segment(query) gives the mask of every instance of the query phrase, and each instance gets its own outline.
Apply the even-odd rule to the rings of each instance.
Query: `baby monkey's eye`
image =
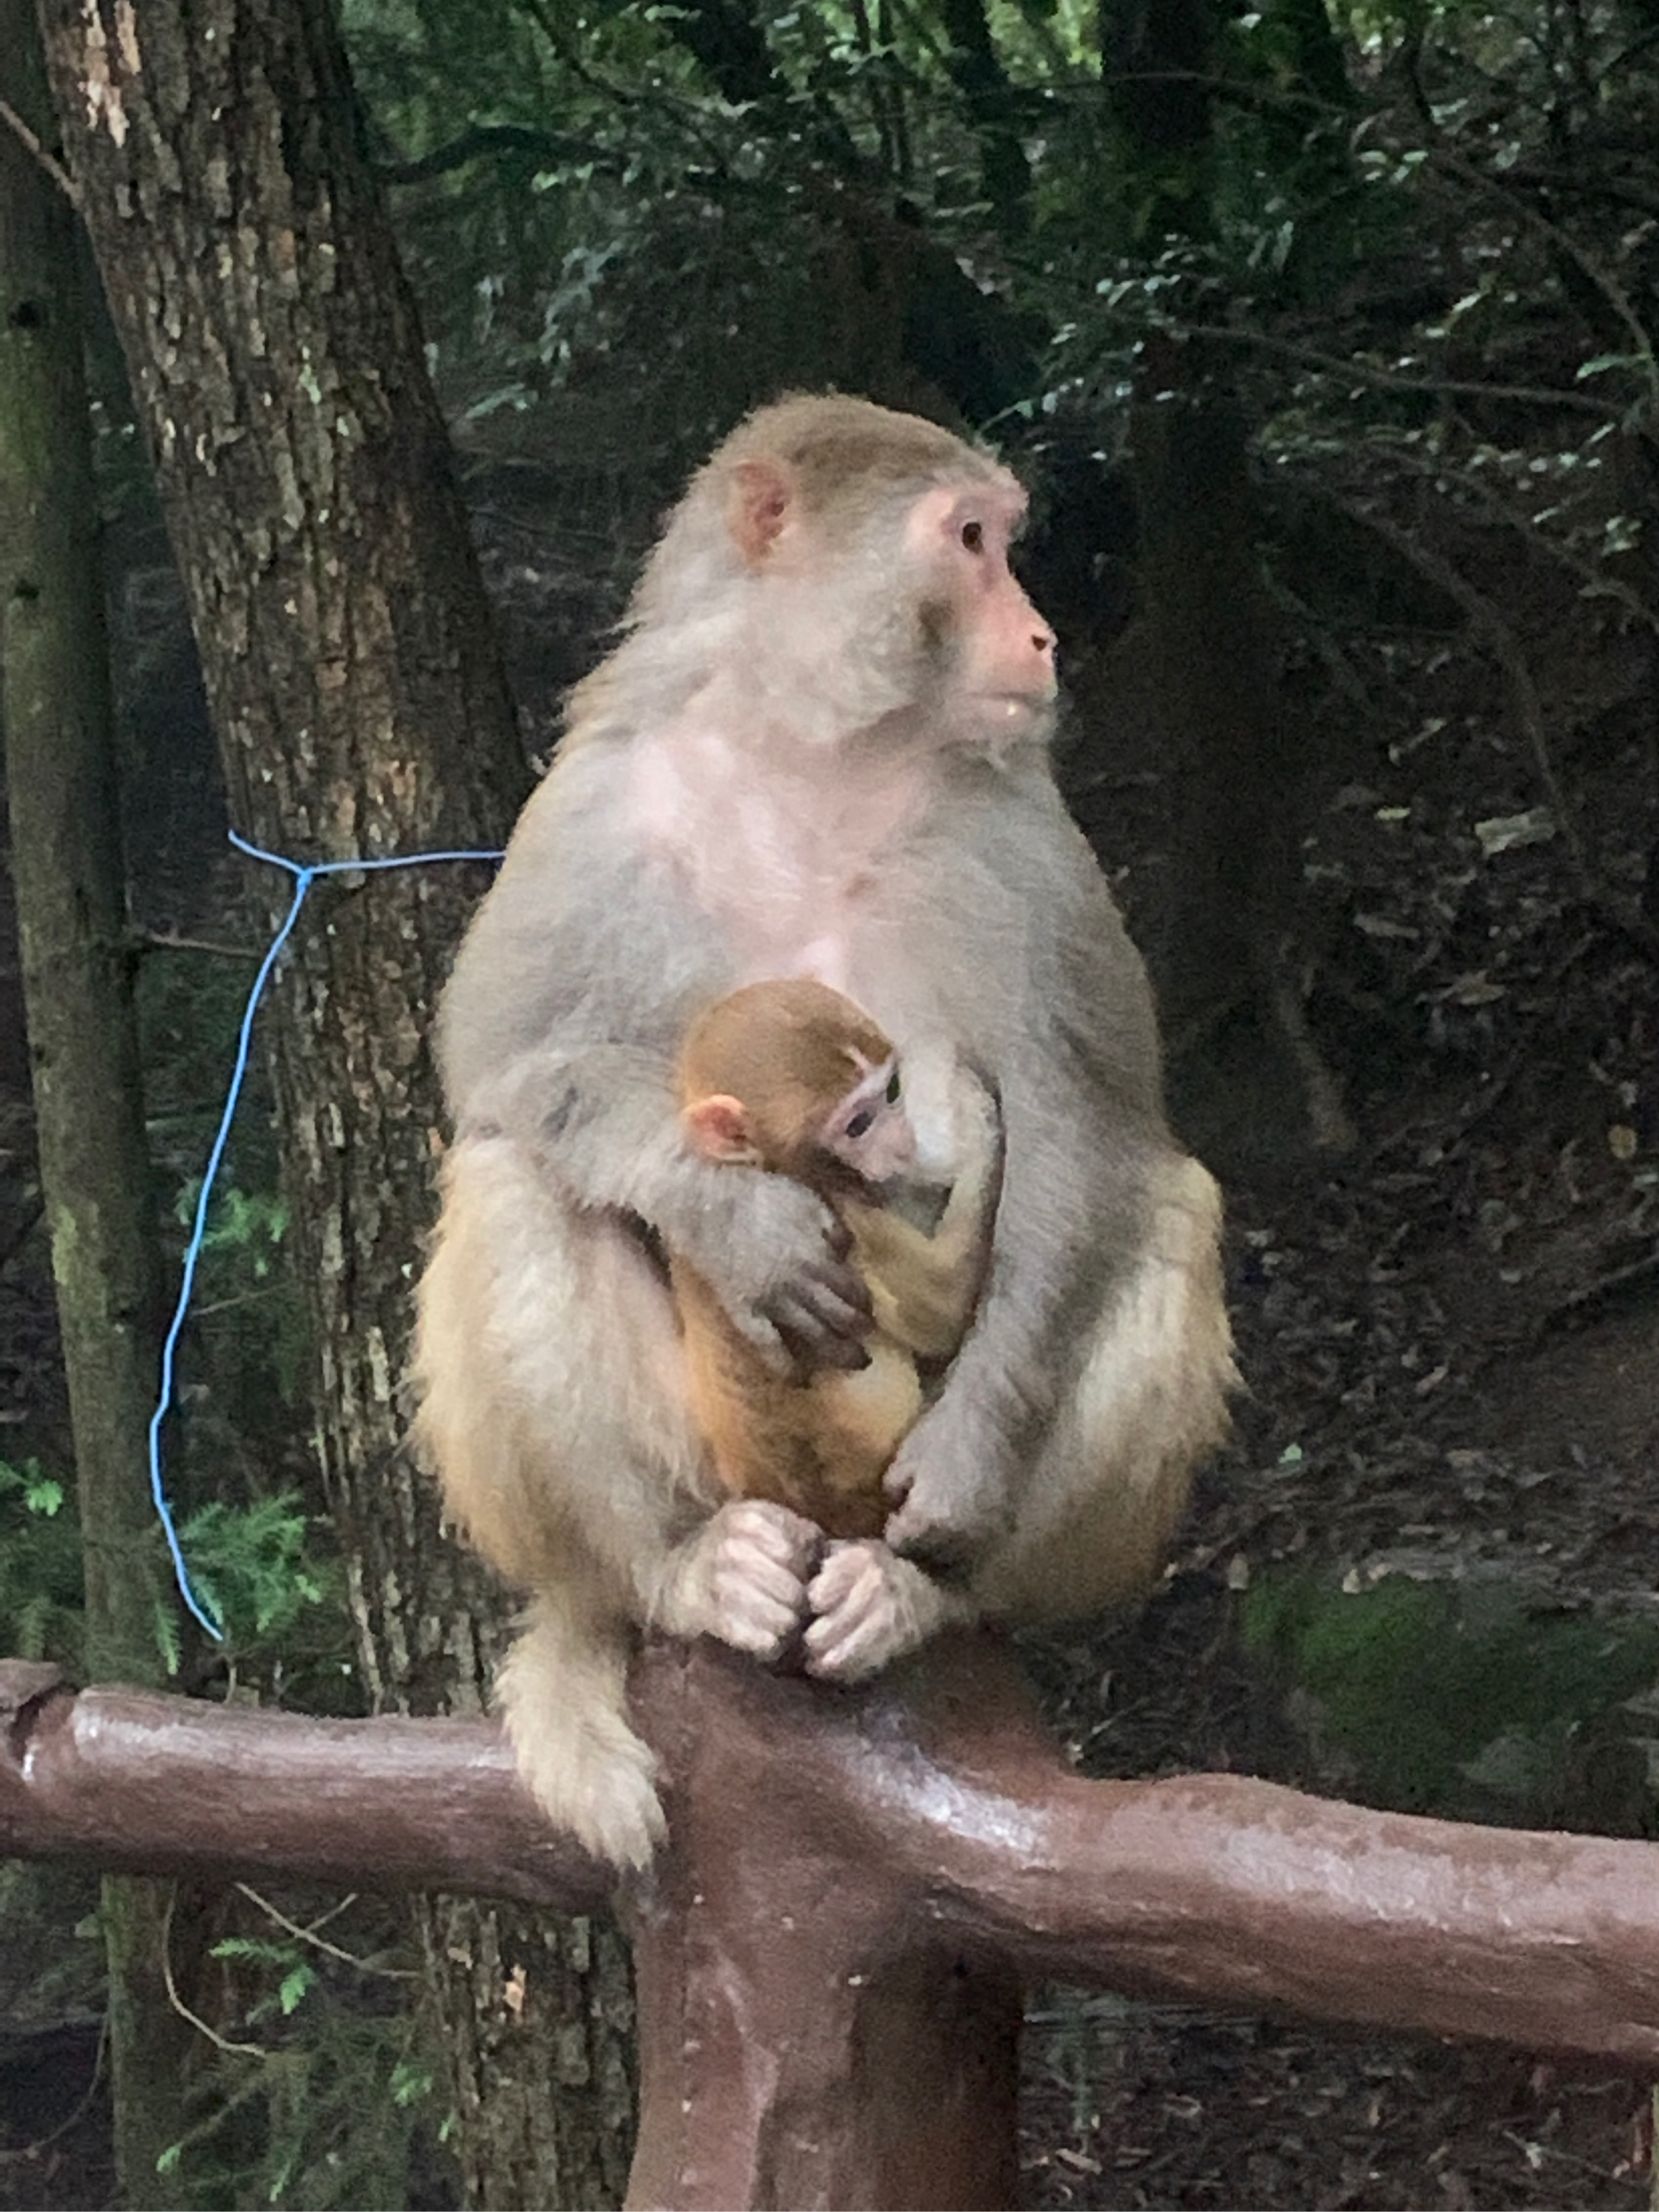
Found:
[[[860,1110],[850,1118],[846,1126],[845,1133],[848,1138],[856,1139],[867,1133],[874,1121],[874,1112],[871,1108]]]
[[[976,553],[984,549],[984,529],[981,522],[975,520],[963,524],[960,532],[960,542],[966,550]]]
[[[885,1091],[885,1097],[888,1103],[896,1105],[901,1095],[901,1080],[899,1072],[896,1069],[890,1078]]]

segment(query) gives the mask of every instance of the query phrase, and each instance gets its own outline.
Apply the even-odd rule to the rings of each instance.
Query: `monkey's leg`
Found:
[[[696,1443],[685,1420],[672,1315],[661,1281],[640,1249],[604,1218],[574,1212],[519,1146],[498,1139],[458,1143],[447,1163],[443,1216],[420,1294],[416,1369],[422,1452],[441,1477],[448,1511],[506,1578],[532,1594],[523,1634],[501,1670],[496,1693],[525,1781],[551,1820],[614,1864],[647,1865],[663,1830],[649,1753],[628,1723],[624,1670],[665,1564],[706,1516]]]
[[[614,1580],[599,1563],[567,1552],[559,1579],[543,1583],[526,1613],[522,1632],[498,1674],[495,1694],[524,1782],[556,1825],[573,1832],[590,1850],[623,1868],[647,1867],[666,1832],[654,1784],[655,1760],[629,1721],[625,1674],[635,1642],[629,1611],[682,1637],[709,1633],[763,1660],[775,1659],[795,1632],[805,1609],[805,1577],[823,1541],[817,1528],[783,1509],[753,1500],[729,1504],[665,1554],[646,1547],[634,1564],[632,1607],[617,1599]]]

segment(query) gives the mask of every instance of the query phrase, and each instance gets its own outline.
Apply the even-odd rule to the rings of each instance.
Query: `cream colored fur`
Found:
[[[568,1209],[522,1151],[495,1137],[459,1142],[445,1165],[443,1214],[418,1301],[414,1375],[420,1401],[416,1437],[464,1534],[507,1579],[533,1594],[521,1636],[498,1676],[495,1693],[526,1782],[552,1819],[598,1855],[629,1868],[647,1865],[663,1832],[651,1755],[628,1723],[624,1674],[641,1621],[685,1637],[710,1632],[763,1660],[775,1657],[793,1631],[799,1577],[820,1540],[814,1528],[780,1508],[744,1503],[719,1510],[686,1414],[679,1346],[665,1287],[645,1255],[609,1221]]]
[[[1053,639],[1006,562],[1024,499],[1006,471],[936,427],[847,398],[793,398],[752,416],[698,476],[647,566],[617,652],[573,695],[567,736],[459,951],[436,1035],[456,1139],[418,1314],[419,1433],[457,1523],[532,1605],[499,1692],[527,1781],[552,1818],[619,1867],[646,1865],[662,1832],[649,1755],[628,1723],[624,1668],[640,1627],[716,1635],[765,1662],[804,1632],[808,1670],[836,1681],[867,1674],[953,1619],[1080,1613],[1149,1583],[1186,1496],[1190,1463],[1220,1434],[1232,1368],[1218,1273],[1215,1186],[1164,1133],[1152,1002],[1106,884],[1056,792],[1046,750],[1054,714]],[[684,1143],[673,1055],[698,1007],[747,981],[807,973],[848,993],[898,1048],[921,1168],[965,1157],[947,1104],[956,1056],[988,1085],[1003,1139],[988,1266],[967,1334],[953,1349],[947,1268],[935,1286],[949,1368],[884,1475],[888,1536],[830,1546],[787,1508],[758,1499],[720,1503],[689,1420],[683,1354],[665,1281],[628,1223],[646,1221],[766,1358],[798,1339],[826,1366],[845,1326],[823,1207],[788,1178],[705,1162]]]
[[[686,1636],[711,1632],[763,1660],[776,1656],[793,1631],[796,1584],[817,1533],[783,1509],[751,1501],[718,1508],[688,1421],[672,1310],[660,1277],[626,1236],[605,1219],[573,1212],[514,1146],[486,1136],[458,1143],[446,1165],[444,1214],[420,1297],[416,1353],[420,1439],[453,1506],[465,1500],[465,1534],[510,1579],[534,1593],[521,1638],[501,1673],[496,1692],[527,1784],[554,1821],[617,1865],[643,1868],[663,1834],[650,1755],[627,1718],[624,1675],[640,1622]],[[1222,1436],[1233,1370],[1216,1252],[1219,1195],[1201,1166],[1171,1152],[1145,1255],[1098,1324],[1073,1401],[1036,1463],[1013,1526],[965,1590],[948,1589],[874,1540],[834,1545],[812,1582],[808,1649],[818,1671],[847,1680],[873,1673],[953,1620],[1064,1617],[1132,1595],[1149,1584],[1186,1499],[1189,1467]]]

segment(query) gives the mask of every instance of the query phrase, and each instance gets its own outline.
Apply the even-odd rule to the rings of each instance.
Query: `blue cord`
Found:
[[[304,866],[255,846],[231,830],[230,842],[246,854],[287,871],[295,880],[289,908],[261,963],[246,1003],[227,1098],[204,1174],[185,1254],[177,1305],[162,1346],[158,1401],[149,1427],[149,1462],[152,1500],[167,1543],[178,1586],[190,1612],[210,1637],[222,1641],[223,1628],[200,1603],[192,1587],[163,1481],[161,1430],[173,1401],[175,1355],[190,1307],[198,1261],[204,1247],[210,1200],[246,1075],[255,1016],[265,986],[295,925],[312,883],[320,876],[370,872],[451,861],[500,861],[501,851],[444,851],[410,856],[337,861]]]

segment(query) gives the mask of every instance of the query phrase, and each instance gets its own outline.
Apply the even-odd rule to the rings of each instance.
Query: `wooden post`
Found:
[[[637,2212],[1009,2205],[1015,2201],[1014,2059],[1019,1980],[1045,1978],[1432,2036],[1476,2037],[1653,2078],[1659,2067],[1659,1853],[1650,1843],[1474,1826],[1365,1810],[1232,1774],[1091,1782],[1066,1766],[1005,1648],[985,1633],[944,1637],[856,1692],[780,1677],[717,1645],[653,1648],[636,1671],[635,1714],[661,1759],[672,1836],[652,1875],[625,1901],[638,1942],[643,2114],[629,2201]],[[330,1721],[109,1688],[76,1693],[49,1668],[0,1662],[0,1851],[138,1871],[480,1893],[588,1912],[607,1894],[611,1873],[545,1825],[495,1730],[461,1721]]]
[[[654,1650],[646,1661],[646,1715],[669,1774],[668,1808],[674,1845],[630,1905],[640,2012],[641,2124],[627,2205],[635,2212],[763,2212],[763,2208],[1006,2208],[1017,2203],[1016,2087],[1022,1984],[1012,1968],[975,1948],[908,1869],[847,1820],[845,1803],[812,1785],[820,1747],[797,1769],[789,1761],[788,1728],[855,1745],[863,1727],[902,1729],[890,1692],[840,1693],[802,1682],[770,1682],[758,1698],[753,1664],[713,1644]]]

